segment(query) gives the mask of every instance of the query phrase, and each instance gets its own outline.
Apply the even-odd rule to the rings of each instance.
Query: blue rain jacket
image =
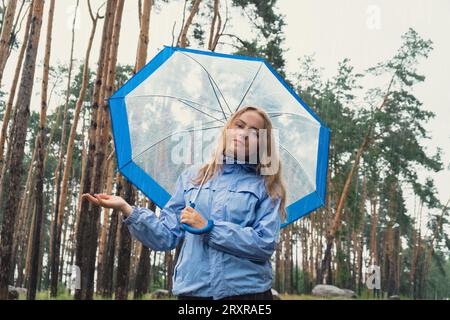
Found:
[[[270,289],[272,284],[272,269],[271,258],[279,238],[281,221],[279,211],[280,197],[272,201],[266,190],[263,176],[258,175],[253,164],[243,163],[224,163],[223,171],[205,183],[196,201],[196,209],[204,218],[214,220],[214,226],[211,231],[200,235],[195,235],[183,230],[179,221],[181,212],[194,197],[199,187],[193,184],[189,179],[197,177],[199,166],[192,166],[184,170],[178,179],[172,196],[161,211],[159,219],[149,208],[133,207],[133,211],[124,221],[132,236],[153,250],[165,251],[174,249],[183,237],[184,241],[173,273],[173,294],[178,295],[187,295],[219,299],[230,296],[262,292]]]

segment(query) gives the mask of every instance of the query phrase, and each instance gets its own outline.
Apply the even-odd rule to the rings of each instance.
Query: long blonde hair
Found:
[[[209,180],[220,171],[223,169],[223,161],[220,161],[225,152],[226,144],[226,130],[231,128],[234,122],[239,116],[248,111],[255,111],[264,119],[264,128],[267,132],[267,150],[262,150],[261,157],[257,158],[256,170],[257,174],[261,174],[261,169],[267,169],[268,167],[277,168],[277,170],[267,171],[269,174],[264,174],[266,190],[273,202],[274,202],[278,196],[281,200],[280,207],[280,214],[283,221],[286,217],[286,211],[285,207],[286,197],[286,189],[284,180],[281,173],[281,163],[276,146],[273,145],[272,127],[272,123],[266,112],[259,108],[254,106],[245,106],[233,114],[226,122],[222,130],[218,145],[210,161],[202,165],[200,169],[197,177],[192,180],[194,184],[199,185],[208,170],[207,176],[205,178],[204,182]],[[207,168],[211,165],[210,169]]]

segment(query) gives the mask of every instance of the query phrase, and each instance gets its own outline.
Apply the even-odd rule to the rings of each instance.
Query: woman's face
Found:
[[[249,110],[240,115],[232,122],[230,127],[226,133],[226,153],[231,156],[242,161],[253,163],[256,163],[256,159],[259,135],[259,130],[264,128],[264,119],[259,113],[253,110]]]

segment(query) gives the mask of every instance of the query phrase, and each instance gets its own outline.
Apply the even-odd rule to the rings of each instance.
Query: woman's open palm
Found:
[[[87,194],[83,194],[83,198],[87,199],[88,201],[92,203],[106,208],[121,209],[126,205],[126,203],[124,199],[118,196],[103,194],[95,194],[95,197],[90,194],[86,193]]]

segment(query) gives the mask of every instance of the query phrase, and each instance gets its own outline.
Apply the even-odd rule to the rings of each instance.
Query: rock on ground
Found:
[[[332,285],[325,285],[321,284],[323,285],[317,285],[313,288],[312,293],[314,296],[331,297],[339,297],[352,298],[356,298],[357,296],[354,291],[347,289],[342,289]]]

